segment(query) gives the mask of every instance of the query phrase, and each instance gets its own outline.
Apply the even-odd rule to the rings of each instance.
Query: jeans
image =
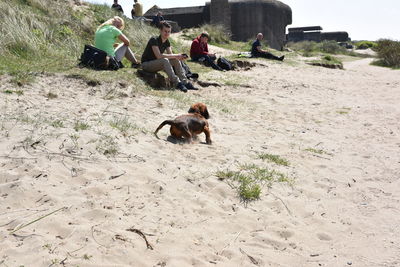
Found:
[[[166,72],[171,82],[176,86],[179,82],[183,82],[185,84],[187,83],[187,79],[181,64],[179,60],[174,59],[170,59],[163,58],[159,59],[145,62],[142,62],[142,69],[149,72],[155,72],[162,71],[162,70]],[[174,68],[176,71],[176,76],[174,70]]]
[[[204,61],[208,63],[212,68],[217,70],[221,70],[221,68],[217,65],[215,63],[216,58],[215,56],[203,55],[195,55],[197,56],[193,56],[192,59],[194,61]]]
[[[269,59],[278,60],[280,60],[280,58],[268,52],[258,52],[254,54],[252,54],[252,57],[261,57]]]
[[[115,58],[120,62],[122,61],[123,57],[126,57],[130,62],[134,63],[138,63],[137,59],[135,58],[134,54],[130,48],[124,44],[120,44],[115,50]]]

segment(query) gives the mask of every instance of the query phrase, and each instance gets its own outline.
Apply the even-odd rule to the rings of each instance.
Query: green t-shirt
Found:
[[[96,31],[95,36],[95,47],[104,51],[110,56],[115,56],[115,53],[113,45],[115,44],[118,36],[122,34],[121,30],[120,30],[114,26],[110,25],[106,25]]]

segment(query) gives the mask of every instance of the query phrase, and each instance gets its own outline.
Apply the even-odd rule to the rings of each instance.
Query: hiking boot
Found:
[[[285,57],[285,56],[284,55],[278,58],[280,59],[278,60],[283,61]]]
[[[188,90],[186,86],[181,82],[180,81],[177,85],[177,89],[181,90],[181,91],[186,93]]]
[[[189,82],[185,84],[185,87],[189,90],[198,90],[198,88],[195,88],[192,83]]]
[[[134,63],[134,61],[131,65],[131,68],[135,68],[136,69],[140,67],[142,65],[139,63]]]

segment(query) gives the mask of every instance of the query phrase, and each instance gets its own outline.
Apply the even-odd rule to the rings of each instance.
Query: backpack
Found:
[[[185,62],[181,61],[182,69],[183,69],[185,74],[188,79],[197,79],[199,78],[199,74],[195,73],[192,73],[189,67]]]
[[[113,57],[109,57],[106,52],[95,47],[89,45],[85,45],[84,50],[84,51],[81,56],[80,61],[80,65],[86,67],[97,69],[106,70],[117,70],[122,67],[122,64],[119,62]]]
[[[231,62],[224,58],[223,57],[219,57],[217,61],[217,65],[221,68],[225,70],[233,70],[233,66]]]

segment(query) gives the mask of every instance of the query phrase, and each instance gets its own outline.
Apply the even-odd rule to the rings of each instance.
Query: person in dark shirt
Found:
[[[156,16],[154,16],[152,21],[151,24],[151,25],[156,27],[159,28],[162,21],[163,23],[164,19],[161,12],[158,12]]]
[[[123,11],[122,6],[118,4],[118,0],[114,0],[114,5],[113,3],[112,8],[119,12],[123,13]]]
[[[257,39],[253,42],[252,47],[251,53],[252,57],[261,57],[269,59],[282,61],[284,60],[284,56],[278,57],[272,54],[265,50],[261,49],[262,45],[261,44],[262,38],[263,40],[263,35],[262,33],[258,33],[257,35]]]
[[[215,54],[209,53],[208,46],[209,34],[205,32],[202,33],[202,34],[195,39],[193,41],[191,46],[190,55],[193,61],[205,62],[209,65],[214,69],[222,71],[224,70],[221,68],[216,64],[215,65],[216,56]]]
[[[177,88],[186,93],[188,89],[197,90],[192,84],[188,82],[184,71],[181,64],[181,61],[186,60],[188,56],[184,54],[173,54],[172,49],[170,43],[168,39],[171,33],[171,25],[166,22],[162,22],[160,28],[160,36],[156,37],[153,37],[149,40],[147,45],[142,56],[142,63],[141,65],[144,71],[152,72],[165,71],[173,85]]]

